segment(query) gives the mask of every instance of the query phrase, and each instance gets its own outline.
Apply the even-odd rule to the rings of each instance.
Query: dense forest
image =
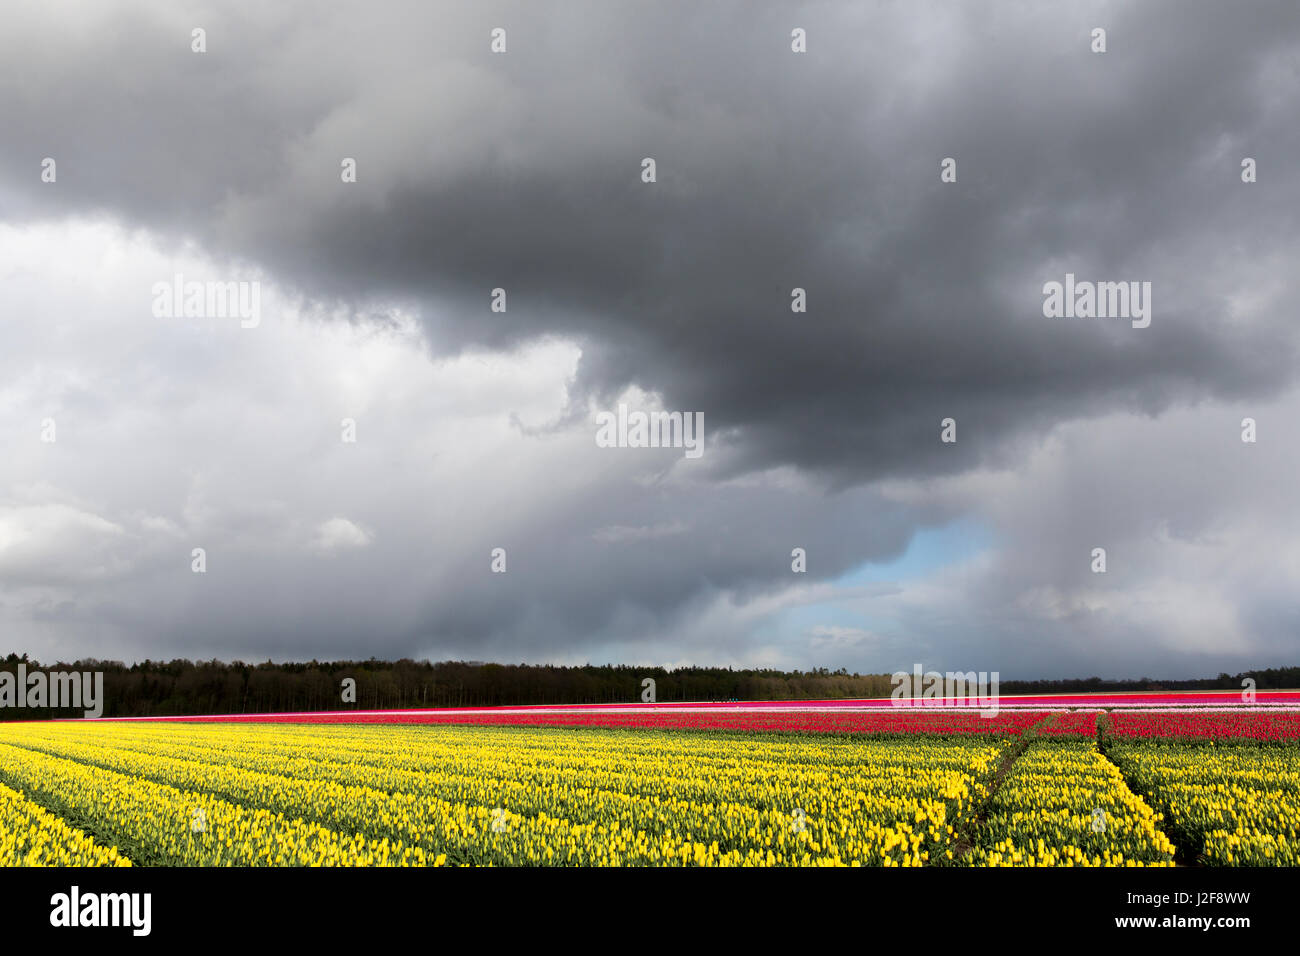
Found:
[[[143,661],[132,665],[94,659],[43,665],[25,655],[10,654],[0,662],[0,670],[16,674],[17,668],[104,673],[103,716],[154,716],[356,709],[632,702],[640,700],[642,678],[655,679],[657,701],[793,700],[888,697],[892,689],[890,675],[816,669],[809,672],[690,667],[671,670],[650,667],[517,665],[472,662],[362,661],[251,664],[240,662]],[[1300,666],[1194,680],[1156,680],[1106,681],[1098,678],[1046,681],[1001,681],[1000,694],[1107,692],[1154,690],[1241,689],[1243,677],[1254,678],[1258,690],[1300,687]],[[30,719],[71,713],[0,706],[0,719]],[[342,687],[346,677],[355,680],[355,702],[343,702]]]

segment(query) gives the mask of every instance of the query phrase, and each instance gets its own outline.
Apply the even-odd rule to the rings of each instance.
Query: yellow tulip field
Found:
[[[1300,772],[1295,742],[1242,744],[1117,738],[1013,731],[853,734],[512,725],[71,721],[0,724],[0,865],[397,866],[489,865],[680,866],[1167,866],[1179,863],[1293,865]]]
[[[1159,827],[1162,818],[1128,788],[1118,768],[1108,761],[1090,740],[1043,740],[1032,743],[1017,761],[991,801],[988,814],[978,829],[981,840],[962,861],[977,865],[1172,866],[1175,848]]]
[[[1111,747],[1111,756],[1136,785],[1152,794],[1153,801],[1170,821],[1170,833],[1204,855],[1207,864],[1222,866],[1300,865],[1300,751],[1295,747],[1248,747],[1165,744],[1155,747],[1129,743]]]

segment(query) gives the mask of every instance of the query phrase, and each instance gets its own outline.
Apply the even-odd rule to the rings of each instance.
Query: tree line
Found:
[[[104,673],[104,717],[168,716],[360,709],[614,703],[641,701],[643,678],[654,679],[656,701],[802,700],[888,697],[894,687],[889,674],[862,674],[819,668],[808,671],[690,667],[671,669],[617,665],[513,665],[457,661],[371,660],[357,661],[258,663],[183,660],[122,662],[91,659],[44,665],[24,654],[11,653],[0,662],[0,670],[16,675],[20,663],[28,670],[99,672]],[[1076,693],[1169,690],[1241,689],[1243,678],[1254,678],[1258,690],[1300,687],[1300,666],[1246,672],[1196,680],[1103,680],[1097,677],[1068,680],[1001,681],[1000,694]],[[0,706],[0,721],[71,715],[41,709]],[[355,681],[355,701],[344,702],[343,687],[347,677]]]

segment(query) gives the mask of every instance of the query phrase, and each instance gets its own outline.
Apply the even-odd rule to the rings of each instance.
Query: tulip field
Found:
[[[974,865],[1171,866],[1175,848],[1159,827],[1162,817],[1127,787],[1120,771],[1100,753],[1092,740],[1043,739],[1032,742],[1016,762],[990,802],[986,818],[979,824],[975,849],[962,860]]]
[[[1295,711],[1008,709],[995,716],[939,709],[804,710],[743,708],[563,713],[546,710],[428,714],[425,719],[246,719],[0,723],[0,865],[193,866],[1052,866],[1295,865],[1300,804],[1300,719]]]
[[[112,848],[102,846],[10,788],[0,785],[0,865],[130,866],[129,862]]]
[[[1111,747],[1109,755],[1138,788],[1151,794],[1152,803],[1167,817],[1173,838],[1202,853],[1210,865],[1300,865],[1300,755],[1295,747],[1239,747],[1173,743],[1155,745],[1126,742]]]

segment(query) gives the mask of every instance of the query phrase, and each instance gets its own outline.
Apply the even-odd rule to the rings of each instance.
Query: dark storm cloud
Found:
[[[117,10],[74,30],[57,21],[21,22],[4,43],[6,140],[0,186],[20,217],[96,209],[266,268],[310,297],[363,304],[400,298],[418,304],[438,350],[509,345],[555,332],[585,344],[579,386],[608,399],[629,382],[663,392],[668,407],[704,410],[713,429],[740,428],[735,470],[791,463],[848,484],[875,477],[951,471],[1006,452],[1017,433],[1123,406],[1153,412],[1177,401],[1275,391],[1294,375],[1295,323],[1278,309],[1234,321],[1227,301],[1254,277],[1242,268],[1293,242],[1300,103],[1294,68],[1300,26],[1288,2],[1235,7],[1209,3],[1058,9],[1006,4],[789,5],[382,5],[363,14],[311,5],[278,14],[202,7]],[[1069,271],[1082,278],[1153,281],[1155,321],[1144,331],[1110,320],[1045,320],[1040,285]],[[45,154],[59,159],[58,187],[38,184],[35,163]],[[1245,154],[1259,159],[1261,183],[1243,186],[1237,165]],[[938,444],[938,422],[957,417],[961,439],[955,448]],[[507,27],[510,52],[491,56],[487,31]],[[510,295],[507,314],[488,311],[488,291],[501,285]],[[207,28],[209,53],[189,52],[189,29]],[[341,157],[358,159],[359,183],[339,182]],[[809,314],[790,313],[790,289],[808,289]],[[789,30],[807,28],[809,53],[790,53]],[[957,158],[958,183],[939,183],[939,160]],[[1091,27],[1108,29],[1108,53],[1089,52]],[[641,157],[657,159],[659,183],[639,182]]]

